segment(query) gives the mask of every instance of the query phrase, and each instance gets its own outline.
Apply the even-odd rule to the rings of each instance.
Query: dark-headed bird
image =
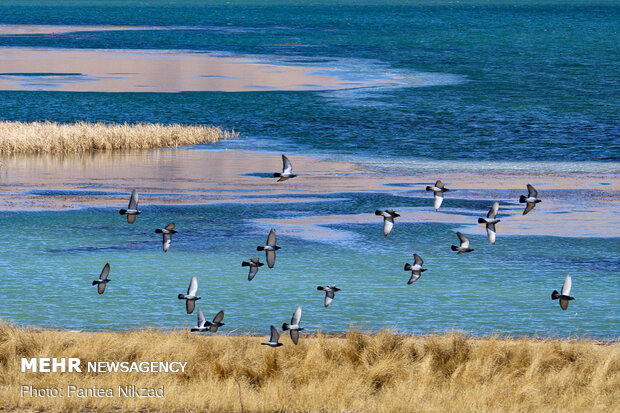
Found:
[[[434,207],[436,211],[438,210],[441,205],[443,201],[444,195],[442,194],[450,189],[445,188],[445,186],[442,182],[441,180],[437,180],[434,186],[427,186],[426,189],[428,191],[433,191],[434,195]]]
[[[274,173],[273,176],[275,177],[279,177],[278,182],[287,180],[288,179],[296,177],[298,175],[293,174],[292,170],[293,168],[291,163],[288,158],[284,155],[282,155],[283,166],[282,171],[281,173]]]
[[[375,215],[384,217],[383,226],[383,233],[386,237],[391,231],[394,224],[394,218],[401,216],[392,209],[388,209],[384,211],[375,210]]]
[[[194,275],[190,282],[188,289],[187,294],[178,294],[178,299],[186,299],[186,308],[187,314],[191,314],[194,310],[195,306],[195,301],[202,298],[197,296],[196,295],[198,288],[198,284],[197,279]]]
[[[99,294],[103,294],[105,290],[106,286],[106,284],[111,280],[108,278],[110,267],[109,263],[106,263],[101,272],[99,279],[95,280],[92,281],[92,285],[98,285],[98,292]]]
[[[339,291],[341,290],[334,285],[328,285],[326,286],[317,286],[317,290],[326,292],[325,293],[324,307],[328,307],[330,305],[333,300],[335,296],[335,292]]]
[[[495,201],[493,205],[489,211],[486,218],[479,218],[478,223],[486,223],[486,229],[489,240],[491,244],[495,244],[496,233],[495,224],[501,221],[496,218],[499,208],[499,201]]]
[[[273,268],[275,264],[276,251],[281,248],[275,244],[277,243],[276,230],[272,228],[268,236],[266,246],[257,246],[257,251],[265,251],[267,264],[269,268]]]
[[[414,265],[407,263],[405,264],[404,269],[406,271],[411,271],[411,276],[407,284],[411,284],[416,281],[420,278],[422,272],[426,271],[427,269],[422,268],[423,263],[423,259],[419,255],[414,253],[413,255],[414,259]]]
[[[251,258],[249,262],[247,261],[243,261],[241,265],[244,267],[248,266],[250,267],[248,275],[248,281],[250,281],[254,278],[258,271],[260,266],[261,266],[265,265],[259,261],[259,258],[254,257],[256,258]]]
[[[197,314],[197,326],[193,327],[190,328],[190,331],[195,332],[203,332],[209,330],[209,327],[206,325],[207,321],[201,309],[198,309]]]
[[[570,275],[567,275],[564,282],[560,294],[557,290],[553,290],[551,298],[554,300],[559,299],[560,307],[564,310],[566,310],[568,306],[568,302],[575,299],[569,295],[570,293],[572,285],[572,280]]]
[[[541,202],[541,200],[537,198],[538,194],[536,189],[531,185],[527,183],[528,196],[521,195],[519,202],[522,203],[527,203],[525,210],[523,211],[523,215],[525,215],[533,209],[537,203]]]
[[[169,248],[170,247],[172,234],[178,233],[177,232],[177,231],[173,229],[175,228],[175,224],[174,223],[170,223],[163,229],[159,229],[159,228],[155,230],[155,233],[163,234],[163,252],[167,252]]]
[[[222,321],[224,317],[224,312],[225,311],[221,310],[214,317],[212,322],[206,321],[205,324],[209,329],[209,331],[214,333],[217,332],[218,328],[226,324],[222,322]]]
[[[299,337],[299,331],[304,330],[300,325],[301,316],[302,312],[302,306],[298,306],[292,317],[291,324],[283,323],[282,330],[285,331],[290,330],[290,336],[294,344],[297,345]]]
[[[456,247],[458,246],[452,245],[451,247],[452,251],[458,251],[457,255],[458,254],[474,251],[474,249],[470,248],[469,249],[470,242],[468,238],[460,232],[456,232],[457,235],[460,240],[460,246]]]
[[[264,343],[261,343],[261,345],[267,345],[272,347],[276,347],[284,345],[283,344],[279,342],[280,333],[277,330],[272,324],[270,328],[271,330],[270,337],[268,342]]]
[[[131,224],[135,222],[137,214],[138,215],[142,213],[138,209],[138,194],[135,188],[132,192],[129,203],[127,209],[120,209],[119,214],[123,215],[127,215],[127,222]]]

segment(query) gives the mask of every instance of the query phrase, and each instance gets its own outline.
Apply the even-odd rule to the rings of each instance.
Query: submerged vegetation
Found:
[[[398,335],[388,331],[371,334],[349,331],[345,336],[304,335],[296,347],[286,336],[281,337],[284,347],[274,348],[260,345],[267,337],[190,334],[185,331],[71,332],[24,329],[0,323],[0,398],[3,402],[0,410],[63,411],[113,410],[118,411],[243,411],[252,412],[297,411],[401,412],[406,411],[617,411],[620,407],[620,347],[619,343],[501,338],[474,338],[457,334],[420,337]],[[84,365],[89,361],[173,361],[188,362],[185,373],[20,373],[20,357],[79,357]],[[164,397],[119,397],[118,385],[164,389]],[[69,385],[85,388],[112,388],[115,397],[66,397]],[[20,397],[20,386],[25,384],[38,388],[59,388],[65,397]]]
[[[236,132],[223,130],[219,127],[196,125],[189,126],[183,125],[143,124],[113,124],[80,122],[68,124],[63,124],[52,122],[22,122],[0,121],[0,155],[51,153],[58,153],[62,154],[103,150],[134,149],[142,149],[211,143],[238,136]]]

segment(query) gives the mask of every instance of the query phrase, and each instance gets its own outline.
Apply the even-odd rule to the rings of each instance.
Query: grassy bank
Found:
[[[72,153],[102,150],[127,149],[141,149],[212,143],[220,140],[238,136],[235,132],[223,131],[220,127],[206,126],[193,126],[150,124],[112,124],[80,122],[71,124],[62,124],[51,122],[16,122],[0,121],[0,156],[19,154],[52,153]]]
[[[248,336],[200,335],[183,331],[165,332],[152,330],[115,333],[64,332],[23,329],[0,323],[0,410],[75,411],[96,409],[126,411],[269,411],[344,411],[379,412],[428,411],[618,411],[620,407],[620,344],[498,338],[480,339],[451,334],[429,337],[400,336],[384,331],[372,336],[349,331],[343,338],[314,335],[304,335],[296,347],[286,336],[282,336],[283,347],[275,348],[259,345],[265,338]],[[88,361],[188,361],[186,373],[20,373],[20,357],[79,357],[84,365]],[[117,388],[119,384],[166,389],[163,398],[82,398],[66,396],[66,386]],[[20,397],[20,385],[29,385],[39,388],[55,387],[63,389],[64,398]]]

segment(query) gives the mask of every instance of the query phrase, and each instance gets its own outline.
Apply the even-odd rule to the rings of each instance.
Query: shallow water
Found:
[[[250,156],[218,162],[217,155],[209,162],[235,171],[218,174],[197,168],[199,158],[175,152],[192,166],[176,164],[170,189],[165,185],[172,168],[148,156],[120,154],[83,161],[50,159],[3,161],[1,194],[5,207],[56,197],[71,208],[87,197],[97,205],[64,211],[0,211],[7,233],[0,241],[0,318],[24,325],[93,330],[151,327],[184,328],[196,323],[175,295],[186,291],[191,275],[199,277],[200,306],[208,317],[223,308],[226,313],[224,333],[266,332],[269,325],[288,321],[297,305],[304,305],[303,325],[311,331],[343,332],[351,325],[376,330],[385,327],[411,333],[427,333],[457,329],[481,335],[497,332],[512,335],[609,338],[619,337],[620,246],[617,185],[620,172],[620,90],[618,20],[620,9],[613,1],[588,6],[571,0],[540,6],[468,2],[464,4],[400,1],[379,5],[368,2],[313,5],[308,2],[201,2],[190,0],[178,2],[69,2],[1,2],[0,15],[0,26],[0,54],[23,47],[69,52],[115,49],[121,53],[208,54],[228,59],[245,58],[276,71],[289,67],[319,76],[335,75],[340,82],[360,82],[365,86],[336,90],[281,91],[259,86],[255,91],[232,92],[205,90],[176,93],[132,92],[0,91],[0,120],[22,120],[189,123],[214,124],[241,132],[242,138],[192,148],[198,151],[247,150],[261,157],[260,165]],[[363,179],[389,175],[390,179],[339,193],[332,180],[322,195],[301,176],[279,192],[250,180],[268,177],[281,152],[356,164]],[[453,189],[435,222],[429,200],[417,192],[424,183],[397,176],[469,173],[473,182]],[[82,72],[68,68],[61,70],[0,70],[0,77],[42,89],[59,82],[84,81]],[[263,267],[251,283],[240,263],[255,255],[271,227],[278,228],[280,250],[274,270]],[[144,213],[130,226],[116,211],[126,203],[116,204],[131,185],[154,186],[142,195]],[[515,203],[529,179],[539,174],[545,201],[529,215],[517,222],[522,206]],[[490,246],[482,226],[475,223],[495,198],[503,200],[497,244]],[[112,184],[84,177],[94,163],[108,176],[124,172],[135,161],[141,177],[157,164],[152,177],[135,184],[128,175]],[[374,209],[392,207],[406,212],[389,237],[383,237]],[[567,273],[572,274],[574,299],[566,312],[550,299],[552,289],[559,289]],[[428,271],[412,286],[403,267],[414,251],[423,257]],[[174,220],[179,228],[169,252],[164,254],[154,229]],[[457,256],[450,250],[458,229],[471,235],[473,253]],[[111,262],[110,284],[101,297],[90,284],[106,262]],[[336,283],[342,290],[327,310],[317,284]],[[173,201],[218,201],[224,196],[237,202],[172,206]],[[553,175],[575,176],[553,190],[545,186]],[[224,82],[230,77],[207,72],[192,81]],[[515,174],[525,174],[528,180],[513,185]],[[174,151],[150,152],[165,159]],[[348,170],[338,171],[345,187]],[[41,174],[28,177],[28,165]],[[191,181],[209,180],[203,189]],[[117,69],[103,75],[118,76]]]
[[[270,226],[257,222],[257,218],[278,219],[337,213],[345,206],[352,213],[367,212],[371,204],[394,203],[392,198],[360,193],[349,197],[349,202],[310,202],[279,204],[221,204],[205,206],[146,206],[134,225],[127,224],[114,208],[94,208],[57,212],[0,213],[0,218],[16,230],[0,241],[0,248],[6,252],[0,269],[1,317],[28,325],[93,330],[151,327],[170,328],[189,327],[195,323],[195,315],[185,315],[184,304],[175,295],[185,292],[192,274],[199,279],[199,306],[207,315],[225,309],[225,332],[263,332],[268,325],[286,322],[298,304],[304,307],[303,323],[309,331],[342,332],[352,325],[375,330],[384,327],[421,334],[454,329],[480,334],[499,332],[514,335],[613,337],[618,334],[619,239],[503,236],[499,223],[497,244],[491,247],[481,225],[476,225],[474,216],[481,205],[472,202],[462,206],[472,209],[472,254],[457,255],[449,249],[462,225],[399,223],[386,239],[381,233],[381,222],[329,226],[342,237],[310,240],[293,232],[279,231],[277,260],[274,270],[263,266],[254,280],[248,283],[246,269],[239,265],[253,255],[265,260],[254,248],[264,243]],[[551,290],[560,288],[567,272],[573,275],[573,294],[576,298],[565,312],[550,298]],[[410,274],[402,270],[414,251],[424,258],[427,270],[415,284],[406,285]],[[161,239],[153,231],[174,220],[178,230],[168,254],[161,251]],[[110,282],[105,293],[99,297],[91,283],[106,262],[111,263]],[[328,309],[323,307],[323,295],[315,286],[336,283],[342,290]]]

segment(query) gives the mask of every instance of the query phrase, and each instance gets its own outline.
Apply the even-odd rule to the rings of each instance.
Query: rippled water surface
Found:
[[[112,208],[95,208],[58,212],[1,213],[0,218],[15,228],[10,237],[2,237],[0,248],[5,251],[0,269],[0,311],[4,319],[42,326],[95,330],[151,326],[168,328],[189,327],[195,322],[195,315],[185,315],[183,302],[175,297],[186,290],[192,274],[199,278],[199,308],[211,315],[224,308],[228,332],[263,332],[266,326],[286,322],[298,304],[304,307],[304,325],[310,330],[342,332],[351,325],[374,329],[386,327],[412,333],[426,333],[455,329],[481,334],[499,332],[520,335],[609,337],[618,334],[619,240],[498,235],[497,245],[490,246],[482,226],[476,226],[472,215],[472,253],[456,256],[449,246],[457,241],[455,233],[462,225],[401,223],[384,239],[380,222],[330,226],[344,235],[337,239],[313,240],[291,233],[279,235],[275,269],[261,268],[254,280],[248,283],[246,270],[240,262],[254,256],[265,257],[254,248],[264,243],[269,227],[254,220],[258,217],[276,219],[340,212],[342,201],[312,203],[146,207],[132,226]],[[574,299],[566,312],[550,299],[551,290],[560,288],[566,274],[572,273]],[[407,285],[408,273],[402,270],[405,262],[411,262],[413,251],[424,257],[427,270],[415,284]],[[351,194],[348,209],[354,214],[368,211],[368,202],[399,202],[394,199]],[[161,240],[154,230],[170,221],[175,221],[178,230],[168,254],[161,251]],[[104,295],[98,296],[91,282],[106,262],[111,263],[110,282]],[[336,283],[342,290],[328,309],[323,307],[323,295],[315,286]],[[480,209],[475,202],[460,205],[476,213]]]
[[[55,83],[90,80],[70,68],[56,72],[0,70],[3,80],[26,83],[45,90],[0,91],[0,120],[19,120],[188,123],[213,124],[238,131],[242,138],[193,148],[199,150],[237,149],[325,158],[359,164],[371,174],[437,174],[464,170],[487,178],[515,172],[536,174],[609,174],[599,185],[612,185],[620,172],[620,70],[619,6],[613,2],[558,1],[547,5],[398,1],[378,5],[371,2],[207,2],[197,1],[103,2],[85,1],[3,1],[0,5],[0,54],[20,48],[167,53],[210,54],[226,58],[247,57],[277,71],[284,66],[299,67],[369,86],[334,90],[283,90],[106,93],[53,91]],[[65,211],[0,211],[5,236],[0,237],[0,318],[24,325],[93,330],[151,327],[184,328],[195,324],[195,315],[187,315],[177,294],[185,292],[192,274],[199,278],[200,307],[209,316],[224,308],[226,314],[224,332],[266,332],[268,326],[288,321],[296,306],[304,305],[303,325],[310,331],[344,332],[350,325],[377,330],[386,327],[416,334],[456,329],[482,335],[496,332],[517,335],[619,337],[620,277],[620,223],[613,212],[618,194],[611,193],[603,205],[597,187],[580,188],[578,175],[572,193],[553,194],[555,206],[576,196],[610,225],[596,237],[565,237],[560,227],[555,236],[505,235],[499,223],[497,244],[491,247],[476,218],[487,212],[490,196],[502,197],[502,214],[520,214],[514,193],[490,188],[456,195],[441,208],[455,216],[454,222],[398,222],[389,238],[382,235],[380,219],[371,214],[377,208],[430,208],[429,200],[383,193],[305,194],[292,191],[286,196],[298,202],[160,206],[149,205],[149,196],[175,201],[175,191],[144,194],[143,214],[130,226],[114,207],[89,207]],[[101,187],[87,181],[85,191],[62,188],[24,188],[24,197],[94,197],[106,206],[126,190],[125,185]],[[240,262],[256,255],[272,226],[278,229],[280,249],[274,270],[263,267],[251,283]],[[567,272],[573,276],[573,300],[565,312],[550,297],[552,289],[560,289]],[[310,228],[302,224],[310,216],[369,214],[367,218]],[[412,286],[403,267],[414,251],[423,257],[428,271]],[[471,234],[473,253],[456,256],[450,249],[458,229]],[[167,254],[154,230],[174,220],[179,230]],[[101,297],[90,284],[107,261],[111,264],[110,283]],[[316,285],[336,283],[342,290],[327,310]],[[263,169],[248,167],[248,177],[270,176]],[[10,194],[21,188],[18,184],[1,189]],[[203,194],[178,195],[195,202]],[[295,217],[297,225],[280,221]]]

